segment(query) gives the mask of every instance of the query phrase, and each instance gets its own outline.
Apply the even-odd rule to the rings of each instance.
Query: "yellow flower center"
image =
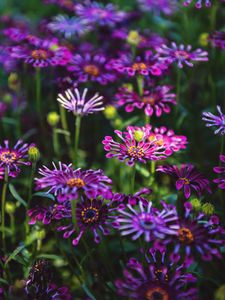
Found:
[[[3,163],[9,164],[15,162],[17,158],[17,154],[14,152],[12,152],[8,150],[7,151],[3,151],[0,155],[0,161],[5,162]]]
[[[128,148],[127,152],[129,156],[135,158],[135,159],[140,158],[144,156],[144,151],[141,147],[137,146],[138,147],[134,146],[132,146]]]
[[[169,300],[169,295],[167,291],[160,287],[153,287],[148,289],[145,295],[145,299],[148,300]]]
[[[98,67],[94,65],[90,64],[91,65],[86,65],[84,68],[84,72],[92,76],[98,76],[100,73],[100,71]]]
[[[74,188],[72,187],[82,188],[85,184],[83,180],[79,178],[72,178],[68,179],[66,183],[69,187]]]
[[[180,178],[179,179],[185,182],[183,183],[186,185],[190,184],[190,182],[187,178],[183,177],[182,177]]]
[[[40,59],[45,60],[49,57],[49,53],[45,50],[40,49],[36,50],[33,50],[31,53],[32,58],[36,60]]]
[[[147,97],[143,97],[142,100],[145,104],[149,104],[153,106],[155,103],[156,99],[152,96],[145,96]]]
[[[191,231],[190,230],[190,229],[183,227],[179,229],[178,232],[178,237],[179,241],[186,244],[190,244],[194,241],[194,237]]]
[[[174,52],[176,58],[181,59],[188,59],[189,57],[189,56],[188,52],[180,50],[176,51],[175,50],[175,54]]]
[[[91,224],[97,222],[99,217],[99,212],[97,208],[90,206],[91,207],[84,208],[81,213],[82,219],[83,222],[87,224]]]
[[[135,63],[132,65],[132,69],[136,71],[147,70],[147,65],[145,63],[139,62],[141,63]]]

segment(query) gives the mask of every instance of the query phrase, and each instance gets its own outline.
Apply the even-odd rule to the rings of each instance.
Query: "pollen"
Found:
[[[74,188],[72,187],[82,188],[85,184],[83,180],[79,178],[72,178],[68,179],[66,183],[69,187]]]

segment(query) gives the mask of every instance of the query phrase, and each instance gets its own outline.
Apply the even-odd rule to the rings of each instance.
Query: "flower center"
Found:
[[[180,178],[179,179],[185,182],[183,183],[186,185],[190,184],[190,182],[187,178],[183,177],[182,177]]]
[[[157,99],[153,96],[146,96],[142,98],[143,103],[152,105],[153,106],[155,104],[156,100]]]
[[[132,69],[136,71],[147,70],[147,65],[145,63],[139,62],[141,63],[135,63],[132,65]]]
[[[94,65],[90,64],[91,65],[86,65],[84,68],[84,72],[92,76],[98,76],[100,73],[100,71],[98,67]]]
[[[154,288],[149,288],[146,293],[145,295],[145,299],[148,300],[169,300],[169,295],[167,291],[160,287],[152,287]]]
[[[174,52],[176,58],[181,59],[188,59],[189,57],[189,56],[188,52],[180,50],[176,51],[175,50],[175,54]]]
[[[36,60],[43,59],[41,60],[46,60],[48,59],[50,55],[49,54],[46,50],[40,49],[36,49],[38,50],[33,50],[31,53],[32,58]]]
[[[84,208],[81,213],[82,219],[84,223],[88,224],[92,224],[98,221],[99,216],[99,212],[98,209],[91,206],[90,207]]]
[[[183,227],[179,229],[178,232],[178,238],[180,242],[187,244],[191,244],[194,240],[194,238],[192,232],[191,233],[190,229]]]
[[[68,179],[66,183],[69,187],[74,188],[72,187],[82,188],[85,184],[83,180],[79,178],[72,178]]]
[[[0,155],[0,161],[1,161],[7,164],[10,164],[16,161],[17,157],[17,154],[14,152],[12,152],[8,150],[7,151],[3,151]]]
[[[137,146],[132,146],[128,148],[127,152],[129,156],[134,158],[136,159],[140,158],[144,156],[144,152],[142,148],[138,146],[136,147]]]

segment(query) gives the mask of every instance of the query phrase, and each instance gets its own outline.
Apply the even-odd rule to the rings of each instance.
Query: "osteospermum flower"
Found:
[[[76,54],[71,58],[68,68],[67,66],[68,71],[72,72],[73,76],[80,82],[85,82],[90,81],[97,82],[102,85],[105,85],[116,80],[116,76],[108,65],[108,61],[105,55],[104,55],[100,53],[93,55],[89,54],[91,53],[86,53],[82,55],[80,54]]]
[[[211,8],[211,0],[193,0],[195,1],[191,0],[184,0],[183,3],[184,6],[188,6],[193,2],[195,2],[195,7],[198,9],[202,8],[202,2],[206,3],[205,4],[205,7],[209,8],[210,6]]]
[[[3,32],[5,36],[6,36],[13,41],[18,42],[20,42],[27,38],[28,34],[27,30],[19,28],[11,27],[4,29]]]
[[[213,168],[214,172],[218,174],[220,174],[221,177],[217,179],[215,179],[212,181],[219,185],[217,186],[221,189],[225,189],[225,165],[223,166],[218,166]],[[220,161],[225,164],[225,155],[222,155],[221,153],[220,157]]]
[[[23,140],[18,140],[18,141],[12,149],[9,145],[9,141],[5,140],[3,145],[0,144],[0,168],[5,168],[3,169],[7,170],[9,176],[14,177],[20,172],[20,166],[23,165],[29,165],[31,164],[28,160],[27,162],[28,156],[28,150],[30,146],[22,141]]]
[[[50,169],[45,166],[39,169],[39,174],[43,177],[39,178],[36,178],[36,186],[38,190],[49,188],[48,189],[47,193],[52,193],[57,197],[59,201],[64,201],[70,199],[77,199],[79,195],[79,192],[83,192],[88,198],[94,198],[98,196],[108,197],[111,196],[111,188],[107,185],[112,183],[111,179],[104,175],[103,170],[89,170],[73,169],[72,164],[67,165],[60,162],[58,168],[54,162],[53,164],[53,169]]]
[[[160,56],[158,60],[167,64],[177,63],[177,64],[179,68],[183,68],[184,64],[190,66],[188,67],[193,67],[193,62],[198,61],[208,61],[208,52],[204,51],[199,48],[193,51],[192,52],[192,47],[191,45],[185,46],[181,44],[181,45],[177,46],[176,43],[172,42],[170,47],[169,47],[164,44],[161,47],[157,48],[157,52],[158,52]]]
[[[211,38],[209,38],[212,43],[214,47],[220,48],[224,50],[225,50],[225,32],[219,32],[217,31],[213,33],[210,37]]]
[[[38,39],[38,40],[31,43],[17,46],[11,47],[11,56],[14,58],[20,59],[29,64],[33,65],[33,67],[38,67],[42,68],[50,66],[64,65],[67,64],[71,57],[71,53],[66,47],[58,45],[57,40],[48,41],[50,40],[42,40]]]
[[[211,193],[211,189],[209,183],[210,183],[208,179],[202,174],[197,171],[197,170],[193,165],[189,164],[184,164],[179,167],[174,165],[170,165],[160,166],[156,170],[167,174],[173,176],[176,181],[176,189],[179,190],[183,189],[184,191],[184,195],[186,199],[190,198],[191,194],[191,190],[193,190],[198,194],[196,195],[201,196],[204,191],[206,190]]]
[[[129,204],[133,206],[138,204],[141,201],[145,207],[146,206],[148,205],[148,200],[141,195],[149,195],[152,193],[152,189],[148,188],[143,188],[139,191],[133,194],[130,194],[114,193],[112,199],[114,201],[124,205],[127,204]]]
[[[161,210],[152,207],[152,202],[149,202],[147,207],[144,207],[142,201],[139,201],[138,207],[134,207],[129,204],[125,207],[128,209],[119,209],[118,214],[115,225],[121,231],[121,235],[132,235],[132,240],[137,240],[140,236],[144,235],[145,241],[148,242],[153,241],[156,239],[165,239],[169,236],[177,234],[178,227],[177,222],[178,217],[174,206],[170,206],[163,202],[162,201],[163,209]]]
[[[157,143],[157,139],[153,139],[149,142],[148,138],[150,130],[148,128],[142,135],[141,139],[137,140],[135,137],[135,132],[133,132],[127,128],[127,132],[122,132],[118,130],[114,131],[118,137],[122,140],[122,144],[113,140],[112,136],[105,136],[103,141],[104,149],[108,152],[106,155],[107,158],[111,158],[115,157],[121,161],[126,161],[126,165],[133,166],[135,162],[145,163],[149,160],[157,160],[164,159],[172,153],[169,151]]]
[[[217,106],[217,110],[219,114],[219,116],[215,115],[210,112],[203,112],[202,117],[203,115],[202,121],[203,119],[206,123],[206,127],[210,127],[215,126],[217,129],[213,132],[216,134],[221,133],[219,134],[224,135],[225,133],[225,114],[223,114],[223,113],[220,106]]]
[[[68,16],[59,15],[55,17],[54,17],[53,21],[48,24],[48,28],[54,32],[57,32],[62,34],[67,38],[79,37],[83,35],[91,29],[90,25],[88,25],[85,21],[80,19],[80,18],[73,17],[69,18]]]
[[[118,106],[125,106],[126,112],[132,112],[135,108],[144,110],[144,112],[147,116],[151,116],[154,114],[159,117],[164,113],[168,113],[172,110],[169,105],[176,105],[176,99],[175,101],[176,94],[170,92],[172,87],[164,85],[165,86],[157,86],[153,88],[144,89],[142,96],[135,92],[130,90],[126,87],[121,87],[115,96],[118,101]]]
[[[76,14],[84,20],[91,24],[97,24],[101,26],[109,26],[111,27],[115,25],[115,24],[124,20],[126,16],[126,12],[118,11],[116,6],[110,3],[104,6],[103,4],[96,2],[86,1],[82,4],[78,4],[74,6],[74,7]]]
[[[221,252],[221,248],[225,243],[225,230],[221,227],[219,218],[215,215],[208,217],[203,212],[198,213],[194,210],[190,202],[186,202],[184,205],[185,209],[185,217],[179,218],[179,228],[177,236],[171,240],[174,248],[171,258],[174,262],[175,261],[179,260],[182,252],[184,250],[186,257],[191,261],[194,254],[200,255],[201,259],[206,260],[212,260],[214,255],[218,258],[222,258]]]
[[[145,256],[146,262],[143,264],[134,258],[131,258],[127,264],[125,269],[123,272],[123,279],[118,279],[115,283],[118,294],[127,298],[142,300],[146,299],[153,300],[198,300],[197,290],[195,287],[197,278],[186,270],[185,264],[181,264],[177,265],[171,261],[169,262],[164,250],[160,251],[152,247]]]
[[[171,15],[176,9],[176,2],[173,0],[138,0],[140,7],[144,12],[147,11],[151,11],[155,13],[161,13],[161,12],[167,15]]]
[[[91,98],[87,100],[86,97],[88,90],[89,89],[85,88],[82,95],[81,95],[79,91],[76,87],[73,93],[70,89],[66,90],[64,95],[62,94],[58,94],[57,99],[57,100],[63,107],[69,111],[73,112],[74,115],[78,116],[83,116],[101,111],[105,109],[103,105],[103,96],[99,96],[98,92]]]

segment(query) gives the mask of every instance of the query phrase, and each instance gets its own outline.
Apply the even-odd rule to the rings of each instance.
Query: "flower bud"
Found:
[[[127,42],[131,45],[137,46],[140,42],[141,41],[141,37],[137,31],[133,30],[131,30],[128,34],[127,38]]]
[[[31,146],[28,150],[28,159],[32,162],[37,162],[40,158],[40,154],[39,149],[35,146]]]
[[[215,294],[215,300],[225,300],[225,284],[224,284],[218,288]]]
[[[16,205],[12,202],[8,202],[10,201],[6,202],[6,206],[5,209],[8,214],[14,214],[14,213],[16,209]]]
[[[208,203],[203,204],[202,208],[202,212],[206,214],[207,215],[211,215],[213,214],[215,210],[213,205],[212,204],[207,202]]]
[[[136,130],[134,133],[134,137],[137,142],[140,142],[142,139],[144,135],[144,132],[140,130]]]
[[[19,89],[20,85],[20,83],[19,78],[17,73],[11,73],[8,78],[8,84],[9,88],[15,91]]]
[[[199,44],[204,47],[208,45],[208,41],[210,40],[208,40],[209,34],[207,33],[202,33],[199,37]]]
[[[59,123],[60,119],[60,117],[58,113],[54,111],[49,113],[48,113],[47,117],[47,121],[49,125],[53,127],[57,125]]]
[[[190,203],[191,203],[194,210],[199,211],[201,208],[201,203],[199,199],[195,198],[193,199],[191,199]]]
[[[106,106],[106,107],[103,113],[104,113],[105,117],[110,120],[114,119],[116,117],[117,113],[117,111],[115,107],[111,105],[110,105]]]

